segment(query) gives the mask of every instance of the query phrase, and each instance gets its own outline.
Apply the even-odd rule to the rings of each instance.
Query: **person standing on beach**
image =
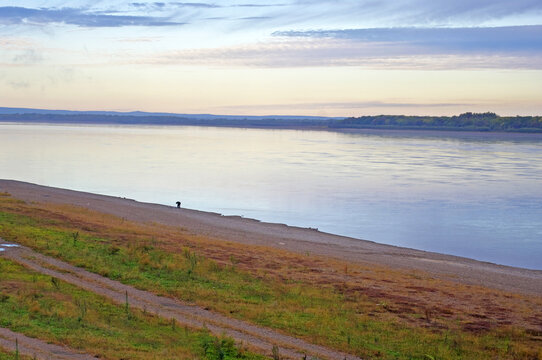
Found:
[[[181,202],[179,201],[176,202],[177,208],[180,208],[181,204]]]

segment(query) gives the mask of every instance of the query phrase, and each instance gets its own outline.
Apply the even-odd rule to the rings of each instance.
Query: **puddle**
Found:
[[[2,243],[0,245],[0,252],[2,252],[6,251],[6,248],[17,247],[19,247],[20,246],[16,244]]]

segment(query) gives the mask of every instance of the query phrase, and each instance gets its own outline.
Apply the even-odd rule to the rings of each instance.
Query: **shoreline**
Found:
[[[542,270],[534,270],[495,264],[462,257],[388,245],[365,240],[321,232],[314,229],[262,222],[258,220],[236,216],[224,216],[220,214],[150,203],[146,203],[124,198],[50,187],[13,180],[0,180],[0,192],[8,192],[15,198],[29,202],[53,203],[73,205],[143,223],[153,222],[181,228],[193,234],[208,236],[217,240],[234,242],[248,245],[267,246],[302,254],[308,253],[357,263],[378,265],[398,269],[418,270],[427,273],[431,276],[466,284],[483,286],[508,291],[537,295],[542,295]]]
[[[330,127],[319,125],[265,125],[251,124],[187,123],[186,124],[178,123],[163,124],[157,123],[105,122],[81,122],[39,121],[20,121],[4,120],[0,119],[0,124],[15,125],[47,125],[70,126],[104,126],[163,127],[199,127],[220,128],[243,129],[266,130],[320,131],[345,134],[357,134],[388,135],[392,136],[409,134],[414,135],[449,137],[464,137],[469,138],[482,137],[504,139],[521,137],[525,138],[542,139],[542,131],[504,131],[468,129],[452,129],[400,127]]]

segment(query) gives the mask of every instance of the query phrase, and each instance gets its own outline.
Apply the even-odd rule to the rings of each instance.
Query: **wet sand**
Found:
[[[29,202],[54,203],[75,205],[139,222],[151,222],[180,227],[194,234],[209,236],[216,239],[246,244],[269,246],[304,254],[308,252],[323,256],[327,256],[358,263],[382,265],[402,269],[412,269],[426,272],[436,277],[468,284],[479,285],[523,294],[542,295],[542,271],[498,265],[466,258],[375,243],[373,242],[325,233],[312,229],[294,227],[281,224],[266,223],[255,220],[194,210],[140,202],[128,199],[43,186],[11,180],[0,180],[0,192],[9,192],[13,197]]]

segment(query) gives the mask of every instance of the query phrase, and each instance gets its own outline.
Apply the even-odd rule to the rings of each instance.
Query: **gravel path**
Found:
[[[273,346],[279,346],[281,357],[300,359],[306,354],[320,358],[341,360],[346,359],[357,359],[351,355],[312,344],[300,339],[295,338],[264,327],[256,326],[243,321],[229,318],[193,305],[189,305],[173,299],[160,296],[134,288],[87,271],[50,257],[43,255],[23,246],[7,246],[0,241],[0,248],[4,248],[0,255],[15,261],[35,271],[49,275],[108,298],[119,304],[125,304],[127,297],[130,307],[135,307],[168,319],[174,319],[178,324],[196,328],[201,328],[205,327],[218,336],[225,334],[233,338],[239,343],[245,344],[267,355],[271,355]]]
[[[65,360],[69,359],[76,360],[94,360],[98,358],[89,355],[80,353],[66,347],[47,343],[37,339],[28,337],[22,334],[14,332],[8,329],[0,328],[0,347],[15,352],[17,347],[20,354],[32,357],[38,359],[45,359],[49,360],[54,359]]]

